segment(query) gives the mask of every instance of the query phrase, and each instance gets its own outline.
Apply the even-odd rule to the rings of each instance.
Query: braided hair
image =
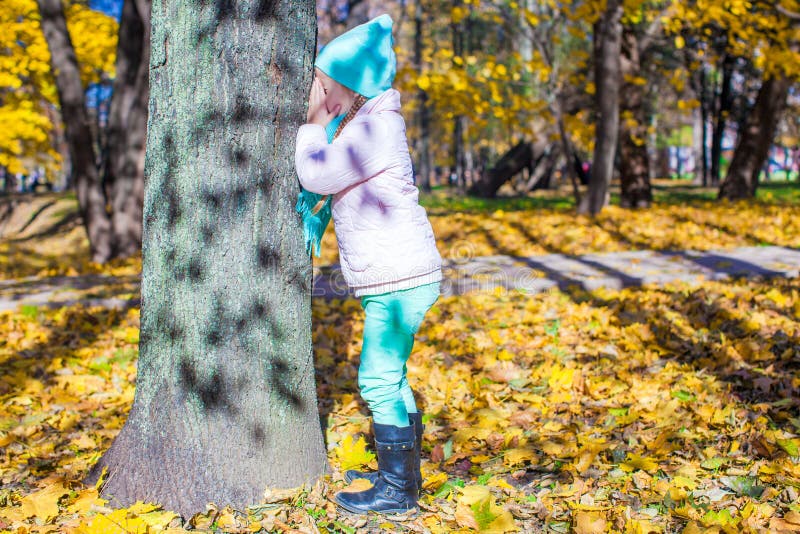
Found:
[[[357,94],[352,105],[347,113],[338,126],[332,138],[336,139],[340,134],[346,125],[354,118],[356,114],[367,101],[368,99],[364,96],[360,94]],[[319,200],[311,210],[311,214],[314,215],[320,211],[330,195],[325,195]]]

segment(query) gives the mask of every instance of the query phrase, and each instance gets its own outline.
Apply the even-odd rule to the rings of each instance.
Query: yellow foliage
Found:
[[[4,124],[0,136],[0,164],[13,173],[30,171],[33,164],[45,165],[51,172],[60,165],[60,158],[52,146],[52,123],[47,109],[51,104],[57,105],[57,92],[51,71],[49,50],[40,26],[40,18],[35,0],[4,0],[0,5],[0,124]],[[103,77],[113,77],[117,41],[118,25],[113,18],[94,10],[79,2],[68,2],[65,7],[67,25],[79,65],[84,86],[98,82]]]

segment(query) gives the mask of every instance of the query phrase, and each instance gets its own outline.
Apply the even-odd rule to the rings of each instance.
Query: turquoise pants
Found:
[[[415,336],[426,313],[439,297],[440,283],[436,282],[409,289],[376,295],[363,296],[361,302],[366,314],[364,326],[363,341],[358,377],[360,392],[372,413],[374,422],[402,427],[409,426],[408,413],[416,413],[417,409],[413,394],[406,377],[406,363],[411,353]]]

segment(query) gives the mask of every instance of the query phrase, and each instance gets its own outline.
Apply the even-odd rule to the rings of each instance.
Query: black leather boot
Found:
[[[404,513],[417,508],[418,490],[415,471],[415,434],[413,426],[401,427],[374,423],[374,430],[378,463],[378,471],[371,488],[360,492],[340,492],[334,497],[335,502],[348,511],[358,513],[376,512],[381,513]]]
[[[416,480],[419,493],[421,494],[422,490],[422,478],[420,465],[422,436],[424,430],[424,426],[422,422],[422,413],[408,413],[409,421],[415,432],[415,465],[414,472],[416,476]],[[347,470],[344,475],[345,482],[349,484],[354,480],[361,478],[369,480],[374,485],[378,472],[364,472],[356,470]]]
[[[422,493],[422,485],[423,483],[421,471],[421,449],[424,426],[422,420],[422,415],[421,411],[416,413],[409,413],[409,419],[415,431],[415,455],[414,459],[415,463],[414,472],[416,479],[418,491],[418,495]]]

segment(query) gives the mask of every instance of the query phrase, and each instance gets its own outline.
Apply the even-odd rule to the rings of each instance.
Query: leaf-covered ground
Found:
[[[408,370],[426,416],[423,471],[426,486],[419,514],[406,518],[362,518],[340,513],[328,498],[344,486],[340,473],[353,466],[373,465],[366,408],[355,391],[363,313],[357,300],[315,301],[313,311],[320,408],[327,416],[326,437],[333,474],[314,488],[268,494],[246,511],[215,507],[186,521],[150,502],[114,511],[79,481],[120,430],[134,397],[139,312],[73,306],[55,310],[26,306],[0,316],[0,532],[182,532],[187,529],[233,532],[373,532],[379,530],[422,532],[482,531],[487,532],[800,532],[800,282],[796,280],[743,280],[594,292],[553,290],[537,295],[503,291],[442,298],[430,312],[420,332]],[[453,258],[494,254],[579,253],[650,248],[704,249],[757,244],[800,246],[799,207],[781,199],[728,205],[694,199],[672,201],[645,211],[606,210],[596,221],[580,218],[546,197],[499,201],[445,200],[435,195],[425,199],[443,256]],[[129,298],[141,265],[138,258],[103,267],[87,263],[85,238],[74,216],[74,199],[47,195],[31,199],[28,208],[0,213],[0,277],[92,273],[120,275],[115,285],[93,287],[85,296]],[[335,235],[327,234],[320,266],[335,261]]]
[[[370,422],[354,387],[363,313],[357,300],[314,303],[314,333],[321,409],[328,413],[327,443],[334,472],[322,485],[302,492],[272,493],[249,510],[211,509],[187,525],[171,513],[146,503],[123,511],[107,509],[94,490],[78,482],[119,431],[133,398],[138,335],[138,312],[75,307],[52,310],[31,308],[0,315],[0,472],[0,528],[8,532],[156,532],[168,526],[176,533],[188,526],[226,531],[367,532],[383,528],[400,531],[571,532],[800,531],[800,418],[800,284],[795,281],[740,281],[689,286],[569,293],[554,291],[532,296],[501,291],[440,299],[421,329],[409,367],[410,380],[426,413],[423,469],[426,489],[420,514],[404,519],[360,518],[339,513],[327,498],[343,487],[342,469],[374,462],[366,440]]]

